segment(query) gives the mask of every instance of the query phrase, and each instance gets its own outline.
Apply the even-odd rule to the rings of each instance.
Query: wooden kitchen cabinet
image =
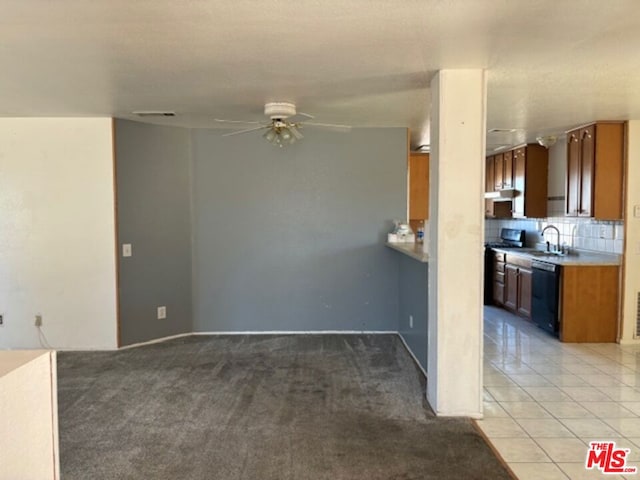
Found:
[[[532,271],[523,268],[519,268],[518,297],[517,311],[519,315],[527,318],[531,318],[532,290]]]
[[[429,219],[429,153],[410,152],[408,160],[408,175],[409,221],[412,228],[415,232],[420,221]]]
[[[520,316],[527,318],[531,318],[532,288],[532,279],[531,260],[527,258],[515,255],[507,255],[505,260],[504,307]]]
[[[567,132],[567,171],[566,194],[566,216],[587,217],[604,220],[615,220],[623,218],[623,172],[625,141],[625,122],[599,122]]]
[[[517,193],[513,200],[512,214],[514,218],[542,218],[547,217],[548,173],[548,150],[540,145],[531,144],[514,149],[513,154],[514,179],[513,186]]]
[[[518,267],[513,265],[507,264],[505,267],[505,294],[504,307],[512,311],[516,311],[518,304]]]
[[[528,144],[500,154],[487,157],[486,162],[486,177],[485,188],[486,192],[508,189],[515,189],[515,197],[510,201],[496,201],[485,199],[485,217],[490,218],[542,218],[547,216],[548,150],[536,144]]]
[[[493,271],[493,300],[495,305],[499,306],[503,306],[505,299],[505,254],[500,252],[494,252]]]
[[[494,202],[494,200],[489,199],[485,199],[485,218],[511,218],[511,202]],[[492,192],[496,191],[496,164],[499,163],[501,171],[504,172],[503,156],[500,157],[503,159],[498,162],[496,160],[496,156],[491,156],[486,158],[485,180],[485,192]],[[500,178],[504,178],[502,172]],[[502,185],[502,180],[500,180],[500,184]]]
[[[617,341],[619,286],[619,266],[563,266],[561,277],[560,304],[560,340],[564,342],[584,342],[607,343]]]

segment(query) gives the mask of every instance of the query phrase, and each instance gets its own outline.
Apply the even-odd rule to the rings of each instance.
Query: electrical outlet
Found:
[[[123,244],[122,247],[122,256],[125,257],[131,257],[132,255],[132,245],[130,244]]]
[[[0,327],[4,326],[4,321],[3,316],[4,315],[0,314]]]
[[[166,306],[159,306],[161,307],[157,307],[157,319],[166,319],[167,314],[166,311]]]
[[[35,317],[35,326],[38,327],[42,327],[43,321],[42,315],[40,314],[36,314]]]
[[[413,317],[411,314],[409,317],[409,327],[412,328],[413,328]]]
[[[634,205],[634,208],[633,213],[634,217],[639,218],[640,218],[640,205]]]
[[[607,235],[607,229],[605,225],[601,225],[599,228],[599,238],[602,239],[606,239]]]

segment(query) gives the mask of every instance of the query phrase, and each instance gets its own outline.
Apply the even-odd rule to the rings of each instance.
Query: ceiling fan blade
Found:
[[[296,140],[299,140],[303,138],[303,136],[297,128],[294,125],[288,126],[291,133]]]
[[[255,121],[247,121],[233,120],[217,119],[213,119],[217,122],[224,123],[243,124],[263,124],[263,122]]]
[[[312,115],[301,112],[298,112],[298,113],[292,116],[287,118],[287,122],[294,123],[302,122],[311,119],[312,119],[316,118]]]
[[[221,135],[224,137],[226,137],[241,134],[250,132],[267,128],[271,127],[269,126],[265,126],[261,125],[261,126],[241,130],[228,133]]]
[[[352,127],[348,125],[331,124],[319,123],[313,123],[305,122],[301,125],[307,127],[307,126],[323,128],[339,132],[347,132],[351,131]]]

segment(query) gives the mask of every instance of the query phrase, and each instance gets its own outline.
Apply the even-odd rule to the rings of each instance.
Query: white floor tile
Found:
[[[581,405],[588,410],[595,416],[599,418],[637,418],[636,414],[626,408],[618,402],[581,402]]]
[[[607,395],[599,390],[595,387],[562,387],[562,391],[566,393],[572,400],[580,402],[595,401],[603,401],[601,402],[611,401],[611,398]]]
[[[599,387],[614,386],[622,386],[623,384],[618,380],[614,377],[604,374],[594,374],[589,375],[579,375],[577,376],[583,380],[591,386]]]
[[[617,475],[604,475],[598,470],[587,470],[585,467],[585,461],[578,463],[558,463],[559,468],[572,480],[587,480],[596,479],[600,480],[604,479],[609,480],[620,480],[624,477]]]
[[[535,438],[536,443],[541,446],[548,456],[556,463],[563,462],[584,462],[586,458],[588,447],[584,442],[576,438]]]
[[[496,401],[531,401],[532,399],[526,391],[519,387],[515,386],[513,387],[487,387],[485,388],[491,395]]]
[[[522,428],[532,437],[537,438],[571,438],[576,436],[559,421],[555,419],[518,419],[517,421]]]
[[[547,374],[543,376],[554,385],[561,387],[568,387],[573,386],[577,387],[584,386],[589,386],[589,384],[575,374]]]
[[[486,419],[476,421],[478,425],[485,434],[488,437],[493,441],[494,438],[516,437],[527,437],[526,433],[512,418],[484,418]]]
[[[529,462],[542,463],[551,462],[551,460],[539,446],[534,441],[529,438],[498,438],[492,439],[492,443],[502,457],[507,463],[518,462]]]
[[[558,466],[552,463],[510,463],[509,466],[512,470],[519,480],[568,480],[568,478]]]
[[[507,418],[510,416],[498,402],[483,402],[483,412],[484,418]]]
[[[640,416],[640,402],[618,402],[618,403],[632,412]]]
[[[593,418],[592,413],[585,409],[579,403],[571,401],[566,402],[540,402],[541,406],[551,413],[555,417],[561,419],[568,418],[566,419],[575,418]]]
[[[571,399],[567,394],[557,387],[524,387],[524,390],[535,400],[539,402],[552,401],[570,401]]]
[[[509,415],[515,419],[551,418],[553,416],[548,412],[538,403],[534,401],[530,401],[528,402],[501,402],[500,404]]]
[[[625,437],[640,437],[640,418],[631,419],[629,418],[603,418],[602,420],[614,429],[621,435]]]
[[[560,421],[579,438],[590,438],[594,440],[606,440],[608,437],[620,435],[617,430],[602,420],[594,418],[588,418],[584,419],[564,419]]]
[[[542,386],[540,387],[549,386],[553,386],[550,382],[541,375],[537,374],[528,374],[526,375],[509,375],[509,377],[513,382],[522,387],[537,386]]]
[[[608,396],[612,399],[616,401],[635,402],[640,402],[640,391],[632,387],[626,386],[621,386],[617,387],[598,387],[598,390]]]

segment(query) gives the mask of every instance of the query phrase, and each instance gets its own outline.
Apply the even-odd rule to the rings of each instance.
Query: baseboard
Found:
[[[366,334],[399,334],[395,331],[383,331],[331,330],[323,331],[222,331],[200,332],[191,332],[173,335],[119,347],[117,350],[122,350],[139,347],[147,345],[159,343],[179,338],[190,336],[207,336],[242,335],[302,335],[341,334],[345,335]]]
[[[132,348],[159,343],[179,338],[187,337],[188,336],[192,336],[193,334],[191,331],[186,333],[178,334],[159,338],[143,342],[122,346],[116,349],[119,350],[124,350]]]
[[[640,345],[640,338],[636,339],[621,339],[619,340],[619,344],[624,346],[625,345]]]
[[[417,366],[424,376],[426,380],[428,377],[426,372],[409,346],[403,337],[400,332],[395,332],[400,339],[403,344],[405,348],[412,358]],[[426,391],[425,394],[426,396]]]
[[[198,332],[192,332],[192,335],[319,335],[334,334],[341,335],[382,334],[397,334],[397,331],[378,331],[356,330],[324,330],[302,331],[282,331],[279,330],[275,331],[220,331]]]

